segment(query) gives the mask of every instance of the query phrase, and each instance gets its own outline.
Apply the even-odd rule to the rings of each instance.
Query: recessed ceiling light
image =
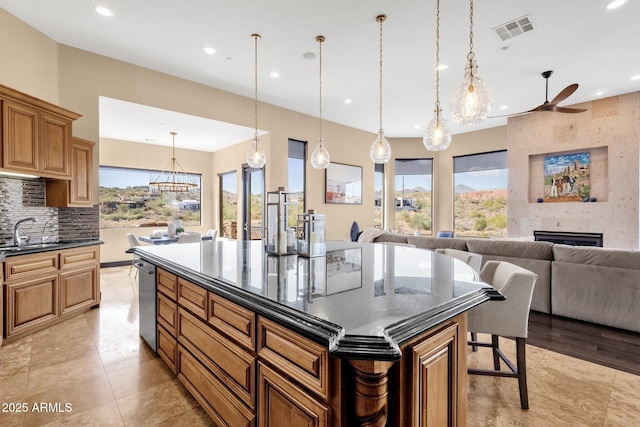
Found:
[[[630,79],[631,80],[640,80],[640,74],[635,74],[637,75],[633,75]]]
[[[414,126],[415,129],[419,129],[420,127],[421,126],[417,124],[415,125]]]
[[[316,56],[315,53],[311,52],[305,52],[303,55],[304,58],[310,60],[315,59]]]
[[[439,64],[436,68],[440,71],[448,69],[448,65],[444,64]]]
[[[507,105],[503,105],[499,107],[500,110],[504,110],[508,109],[508,106]]]
[[[212,55],[216,53],[218,51],[214,48],[210,47],[204,47],[203,49],[206,54]]]
[[[270,76],[274,78],[277,78],[281,75],[277,72],[272,72],[271,71]]]
[[[347,97],[344,101],[345,104],[350,104],[352,103],[352,99],[348,98]]]
[[[601,96],[605,94],[605,91],[603,90],[598,90],[593,93],[596,96]]]
[[[112,11],[105,7],[101,6],[94,6],[94,10],[99,14],[106,17],[114,16],[114,14]]]
[[[613,0],[607,5],[607,9],[614,9],[619,7],[627,3],[627,0]]]

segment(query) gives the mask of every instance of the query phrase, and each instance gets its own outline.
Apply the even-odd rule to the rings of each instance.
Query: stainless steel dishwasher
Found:
[[[139,325],[140,335],[154,351],[157,351],[157,307],[156,284],[156,267],[152,264],[139,259],[134,261],[134,266],[138,269],[139,291]]]

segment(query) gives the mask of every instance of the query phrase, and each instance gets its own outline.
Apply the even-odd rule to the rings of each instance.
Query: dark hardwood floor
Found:
[[[527,339],[527,344],[542,348],[637,375],[640,375],[640,334],[628,331],[561,317],[549,315],[532,311],[529,320],[529,335]]]

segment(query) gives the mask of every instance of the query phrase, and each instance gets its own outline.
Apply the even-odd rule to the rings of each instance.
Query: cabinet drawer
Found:
[[[208,323],[235,340],[240,344],[253,351],[255,350],[255,314],[251,311],[227,300],[211,292],[209,295],[209,316]]]
[[[206,289],[178,277],[178,302],[180,306],[184,307],[203,320],[207,321],[207,299],[208,293]]]
[[[177,301],[177,276],[162,269],[157,268],[157,287],[158,291],[166,295],[174,301]]]
[[[166,329],[171,335],[176,336],[177,316],[177,304],[169,299],[164,295],[158,292],[157,297],[157,309],[158,323]]]
[[[284,327],[262,317],[258,317],[258,357],[269,362],[294,379],[328,400],[329,391],[328,386],[328,349],[325,347],[291,331]]]
[[[33,276],[44,274],[57,273],[58,269],[58,252],[46,252],[34,254],[15,256],[9,257],[5,259],[5,280],[10,281],[24,277]]]
[[[255,413],[244,405],[221,381],[201,364],[180,344],[178,350],[179,378],[185,386],[212,418],[217,425],[238,427],[255,426]]]
[[[179,308],[179,319],[178,342],[194,354],[196,358],[209,369],[229,387],[246,405],[253,409],[255,400],[255,387],[254,383],[255,373],[255,358],[250,354],[224,337],[209,326],[192,315],[182,308]]]
[[[60,269],[66,269],[84,266],[85,265],[92,265],[99,262],[99,246],[92,246],[90,247],[84,247],[64,250],[60,252]]]
[[[177,375],[177,367],[176,363],[177,359],[177,342],[175,338],[161,326],[158,326],[158,349],[157,351],[160,356],[171,369]]]

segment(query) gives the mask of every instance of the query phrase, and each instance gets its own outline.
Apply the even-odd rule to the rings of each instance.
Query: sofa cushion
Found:
[[[561,245],[557,244],[553,246],[554,259],[552,266],[552,293],[553,314],[629,330],[640,332],[640,315],[637,308],[640,301],[640,250],[611,249]]]
[[[407,240],[407,235],[403,234],[397,234],[387,232],[379,236],[375,237],[374,242],[381,242],[400,243],[404,243],[404,244],[408,243]]]
[[[546,260],[551,260],[553,255],[553,243],[538,241],[529,242],[505,240],[483,239],[477,239],[469,238],[466,243],[468,250],[475,253],[491,255],[506,256],[513,258],[522,258]]]
[[[640,270],[640,251],[636,250],[610,249],[556,244],[553,247],[553,258],[555,261],[572,263],[598,265],[631,269]]]
[[[445,249],[453,249],[465,251],[467,250],[466,239],[454,238],[441,238],[426,236],[408,236],[406,241],[410,244],[418,248],[427,249],[433,251],[440,248]]]

